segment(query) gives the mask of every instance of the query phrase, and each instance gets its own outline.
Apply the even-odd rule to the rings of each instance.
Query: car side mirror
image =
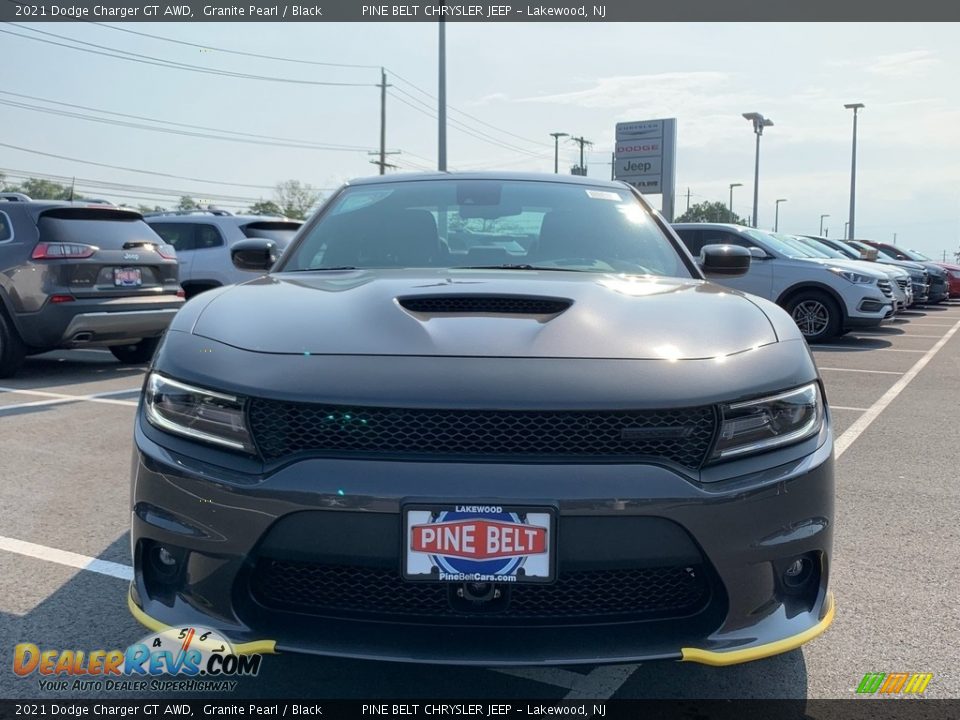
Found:
[[[704,273],[708,276],[718,276],[729,277],[742,276],[748,272],[751,264],[752,252],[746,248],[736,245],[718,244],[704,245],[701,251],[699,262]]]
[[[763,249],[755,246],[751,246],[748,250],[752,258],[761,260],[765,260],[770,259],[771,256]]]
[[[241,270],[254,271],[269,271],[276,262],[280,254],[274,241],[262,238],[252,238],[239,241],[231,246],[230,254],[234,266]]]

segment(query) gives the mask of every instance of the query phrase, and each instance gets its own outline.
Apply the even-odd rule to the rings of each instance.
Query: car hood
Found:
[[[849,259],[821,258],[802,258],[813,261],[826,267],[835,267],[852,270],[863,275],[877,279],[888,279],[891,275],[883,269],[866,261],[862,261]]]
[[[174,328],[246,350],[269,353],[294,354],[651,359],[671,360],[720,358],[779,341],[773,325],[758,303],[735,291],[700,280],[565,272],[462,270],[347,271],[275,274],[195,298],[174,322]],[[566,309],[546,314],[458,311],[465,297],[471,302],[495,300],[503,311],[502,302],[519,297],[548,298]],[[427,309],[413,305],[411,298],[426,299]]]

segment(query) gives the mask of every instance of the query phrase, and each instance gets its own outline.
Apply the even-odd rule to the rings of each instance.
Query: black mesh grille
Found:
[[[474,604],[457,596],[458,584],[402,581],[398,571],[388,569],[300,563],[261,558],[256,565],[252,579],[252,592],[259,602],[268,607],[336,617],[403,617],[412,622],[469,617],[477,622],[496,621],[605,622],[614,618],[642,620],[689,616],[704,608],[710,597],[710,584],[703,566],[686,566],[584,571],[561,573],[554,584],[501,584],[499,597],[487,603]]]
[[[410,311],[424,313],[490,313],[544,315],[561,313],[571,305],[570,300],[547,298],[512,296],[488,296],[478,295],[458,296],[446,295],[440,296],[398,299],[401,306]]]
[[[583,458],[605,459],[632,462],[662,458],[690,468],[698,468],[706,458],[715,430],[715,414],[712,407],[648,411],[485,411],[356,407],[320,405],[255,399],[250,404],[250,421],[254,439],[267,461],[302,452],[363,457],[396,457],[400,456],[543,460]]]

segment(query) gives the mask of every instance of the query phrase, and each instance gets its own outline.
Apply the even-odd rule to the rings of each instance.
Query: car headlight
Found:
[[[152,372],[148,379],[145,400],[146,419],[153,425],[162,430],[200,441],[252,453],[255,449],[246,422],[242,399],[229,395],[182,383]]]
[[[829,268],[829,271],[855,284],[873,284],[875,279],[875,278],[855,272],[851,270],[834,267]]]
[[[712,456],[715,460],[764,451],[803,440],[817,434],[822,426],[824,418],[824,407],[819,385],[815,382],[796,389],[765,398],[722,406],[722,421],[718,440]]]

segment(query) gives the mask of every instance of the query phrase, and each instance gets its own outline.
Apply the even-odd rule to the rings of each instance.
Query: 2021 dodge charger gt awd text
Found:
[[[484,665],[588,663],[671,658],[725,666],[793,649],[827,629],[835,611],[829,585],[834,491],[831,419],[813,358],[793,319],[771,302],[712,284],[703,276],[744,273],[751,263],[748,249],[719,245],[704,247],[696,262],[660,216],[626,184],[554,176],[455,174],[380,178],[346,184],[305,224],[278,261],[270,239],[245,239],[231,249],[237,266],[271,270],[256,280],[207,292],[188,302],[173,321],[154,358],[136,420],[131,511],[135,573],[128,605],[150,627],[193,624],[215,629],[246,648],[393,660]]]

